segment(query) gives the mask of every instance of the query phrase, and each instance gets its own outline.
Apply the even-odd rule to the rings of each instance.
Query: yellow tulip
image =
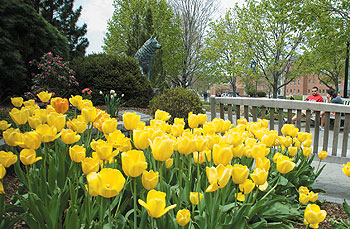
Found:
[[[160,161],[165,161],[171,157],[173,153],[174,141],[175,140],[172,140],[166,136],[162,136],[164,137],[156,137],[153,141],[150,141],[150,146],[152,150],[152,154],[155,160]]]
[[[28,122],[30,126],[32,129],[36,129],[37,127],[38,126],[42,124],[42,121],[40,117],[38,116],[30,116],[32,117],[28,117]]]
[[[63,115],[56,112],[52,112],[47,115],[47,122],[49,126],[53,126],[56,127],[57,131],[59,132],[65,127],[66,121],[66,115]]]
[[[184,125],[175,125],[175,124],[171,126],[171,132],[174,137],[178,137],[183,133],[184,129]]]
[[[202,125],[207,122],[207,115],[205,114],[199,114],[197,115],[199,120],[199,125]]]
[[[69,107],[69,103],[67,99],[65,98],[56,97],[52,99],[51,100],[51,104],[54,108],[56,112],[63,114],[67,112]]]
[[[102,127],[102,132],[106,135],[108,135],[116,130],[117,130],[118,122],[115,118],[110,118],[112,119],[107,119],[103,122]]]
[[[147,168],[148,164],[146,161],[143,151],[135,150],[131,150],[126,152],[122,153],[121,157],[122,161],[122,168],[125,174],[126,175],[130,177],[137,177],[141,175]]]
[[[237,125],[242,124],[242,125],[246,125],[248,123],[247,119],[243,118],[241,118],[237,120]]]
[[[291,160],[286,160],[280,159],[278,160],[277,161],[277,171],[281,173],[281,174],[285,174],[288,173],[293,170],[296,164],[295,163],[290,161]]]
[[[234,147],[232,148],[233,156],[233,157],[237,157],[238,158],[242,157],[245,151],[245,147],[244,144],[241,144],[236,147]]]
[[[304,205],[308,203],[309,201],[309,195],[303,193],[299,193],[299,202]]]
[[[328,155],[327,151],[320,151],[318,154],[319,159],[322,160],[326,159],[326,158]]]
[[[88,174],[92,172],[97,172],[99,169],[99,159],[97,158],[85,157],[81,162],[83,173],[87,175]]]
[[[82,162],[85,158],[86,154],[85,155],[86,150],[83,146],[77,145],[72,146],[74,147],[69,147],[69,153],[71,160],[78,163]]]
[[[16,155],[9,151],[10,152],[0,151],[0,164],[1,164],[6,168],[10,167],[12,164],[16,163],[18,159]]]
[[[196,136],[193,140],[195,147],[194,151],[199,151],[197,152],[208,150],[208,146],[207,139],[209,138],[202,136]]]
[[[235,194],[236,199],[241,202],[245,201],[245,195],[243,193],[239,192],[238,194]]]
[[[87,99],[84,99],[79,101],[78,109],[81,110],[84,108],[89,108],[93,107],[93,105],[92,101]]]
[[[304,147],[303,150],[303,155],[306,157],[310,157],[312,150],[312,148],[308,147]]]
[[[31,165],[39,160],[43,159],[41,158],[43,157],[36,157],[36,153],[34,149],[22,149],[20,153],[20,161],[25,165]]]
[[[70,99],[69,97],[69,101],[72,105],[73,106],[77,108],[78,106],[79,108],[79,104],[82,100],[83,99],[82,96],[78,95],[74,96],[72,94]]]
[[[298,189],[298,192],[301,193],[308,195],[309,193],[309,189],[308,188],[304,186],[300,186]]]
[[[20,136],[21,134],[19,130],[20,129],[9,128],[3,132],[3,137],[6,144],[10,146],[17,146],[17,141],[18,143],[21,139]]]
[[[50,126],[46,124],[42,124],[37,127],[36,132],[40,134],[41,136],[42,142],[49,142],[53,141],[59,137],[60,135],[61,134],[57,134],[57,130],[56,127],[52,126],[50,128]]]
[[[231,172],[232,180],[235,184],[243,184],[247,179],[249,175],[249,171],[248,167],[244,165],[244,166],[239,164],[235,164],[233,167]]]
[[[79,133],[83,133],[87,128],[87,123],[85,121],[78,119],[75,119],[71,120],[71,125],[73,130]]]
[[[11,103],[16,107],[21,107],[23,103],[23,98],[21,97],[15,97],[11,98]]]
[[[269,171],[270,167],[270,160],[265,157],[260,157],[256,159],[255,162],[255,166],[256,168],[265,169],[265,171]]]
[[[1,120],[0,123],[0,131],[3,131],[7,129],[12,125],[10,124],[8,124],[8,122],[4,120]]]
[[[198,192],[190,192],[190,198],[189,196],[190,202],[194,205],[198,205],[201,200],[202,200],[203,196],[203,194]]]
[[[21,125],[25,124],[28,120],[29,116],[29,112],[26,110],[18,110],[17,108],[13,108],[9,113],[9,114],[11,118],[17,125]]]
[[[227,134],[225,138],[225,143],[234,146],[232,147],[237,147],[239,145],[243,143],[244,139],[241,133],[239,132],[234,132]]]
[[[293,139],[289,136],[285,136],[287,137],[284,137],[282,141],[284,146],[287,147],[291,146],[291,145],[293,141]]]
[[[174,124],[177,125],[184,125],[185,127],[185,122],[183,118],[175,118],[174,120]]]
[[[4,175],[5,177],[6,171],[5,167],[1,164],[0,165],[0,180],[3,179]]]
[[[265,157],[266,149],[266,145],[264,144],[258,143],[254,145],[251,149],[252,149],[252,153],[251,153],[253,158],[255,159],[259,157]]]
[[[192,113],[191,111],[188,115],[188,124],[190,128],[197,128],[199,124],[199,117],[197,115]]]
[[[4,187],[3,188],[3,184],[0,180],[0,194],[5,194]]]
[[[206,151],[198,152],[193,152],[193,158],[195,163],[197,163],[202,164],[200,163],[206,162],[207,159],[209,163],[211,160],[211,151],[209,150]]]
[[[181,209],[183,210],[179,210],[176,215],[176,220],[178,224],[182,227],[188,224],[190,220],[190,211],[186,209]]]
[[[252,180],[248,179],[242,184],[239,184],[239,187],[240,191],[244,193],[244,194],[248,194],[255,188],[255,184]]]
[[[99,194],[100,195],[106,198],[110,198],[120,194],[119,193],[123,188],[125,183],[125,179],[121,172],[119,170],[110,168],[103,168],[99,173],[99,186],[98,190]]]
[[[195,148],[195,142],[191,139],[186,136],[183,136],[178,138],[177,149],[180,154],[187,155],[193,152],[194,152]]]
[[[46,103],[51,99],[52,93],[48,93],[47,91],[43,91],[37,94],[37,95],[40,100],[44,103]]]
[[[86,123],[91,123],[95,121],[97,117],[97,111],[95,107],[86,107],[81,110],[81,114]]]
[[[225,166],[230,163],[233,158],[233,155],[231,147],[223,147],[219,145],[215,144],[217,145],[214,145],[212,153],[213,155],[213,161],[215,165],[217,165],[221,164]]]
[[[109,160],[113,157],[117,155],[118,153],[117,151],[113,151],[113,145],[107,142],[104,141],[100,143],[96,146],[96,152],[100,160]]]
[[[231,122],[229,120],[225,120],[216,118],[212,121],[212,123],[215,128],[217,133],[223,133],[229,129],[231,125]]]
[[[31,132],[27,132],[22,135],[22,142],[18,143],[19,146],[23,148],[33,149],[37,149],[40,147],[41,143],[41,135],[35,131],[29,131]]]
[[[297,147],[290,146],[289,148],[288,146],[288,155],[292,157],[296,155],[297,153],[297,149],[298,151]]]
[[[210,184],[206,190],[206,192],[213,192],[219,189],[220,189],[224,188],[227,184],[229,180],[231,173],[231,168],[227,167],[225,167],[221,164],[219,164],[216,168],[214,167],[206,167],[206,172],[208,180]]]
[[[304,217],[307,222],[308,223],[310,224],[309,227],[314,228],[318,228],[318,224],[324,220],[327,214],[325,210],[321,210],[319,206],[314,204],[308,204],[306,208],[304,213]]]
[[[131,150],[131,142],[129,138],[124,135],[121,131],[117,130],[107,136],[107,141],[108,143],[114,145],[112,146],[122,152],[125,152]]]
[[[140,199],[139,198],[138,203],[146,209],[148,213],[148,215],[154,218],[158,218],[162,216],[170,210],[176,207],[176,204],[174,205],[169,206],[165,208],[166,204],[165,201],[166,193],[154,190],[152,190],[148,192],[147,197],[147,203]]]
[[[95,172],[89,172],[91,173],[87,174],[87,179],[88,183],[87,188],[88,191],[90,196],[98,196],[99,194],[99,190],[100,182],[99,175]]]
[[[133,142],[136,148],[142,150],[146,150],[144,149],[148,148],[149,144],[148,137],[149,139],[149,131],[147,130],[140,130],[137,129],[133,130]]]
[[[155,119],[165,121],[169,120],[171,117],[171,116],[168,112],[157,109],[157,111],[155,113]]]
[[[47,109],[36,109],[34,112],[34,116],[39,117],[41,120],[42,125],[43,123],[47,122],[47,116],[49,112]]]
[[[268,174],[269,173],[265,171],[265,169],[256,168],[252,174],[250,174],[251,177],[256,185],[262,185],[266,182]]]
[[[24,103],[22,104],[26,107],[33,106],[35,105],[35,100],[31,99],[27,101],[22,102]]]
[[[144,171],[142,174],[142,184],[145,189],[150,190],[154,189],[157,186],[159,178],[159,173],[152,170],[148,171]]]
[[[170,158],[165,161],[165,165],[167,169],[171,168],[173,164],[173,158]]]
[[[216,128],[211,124],[213,123],[205,123],[204,122],[202,131],[204,135],[214,135],[216,130]]]
[[[129,130],[133,130],[137,128],[138,123],[140,120],[140,115],[135,114],[137,113],[125,112],[122,117],[123,117],[123,121],[125,129]]]
[[[314,193],[312,190],[309,194],[309,198],[311,202],[313,202],[317,201],[318,197],[318,193]]]
[[[75,132],[70,129],[63,129],[61,133],[61,139],[63,143],[68,144],[73,144],[79,141],[81,136],[79,134],[78,136],[76,132]]]
[[[343,173],[347,176],[350,177],[350,162],[346,163],[348,164],[343,164],[343,170],[342,168]]]
[[[276,135],[272,133],[268,134],[267,134],[262,137],[262,139],[261,143],[266,145],[266,147],[272,147],[274,144],[276,139]]]
[[[313,140],[307,140],[303,142],[303,147],[311,147],[312,141]]]

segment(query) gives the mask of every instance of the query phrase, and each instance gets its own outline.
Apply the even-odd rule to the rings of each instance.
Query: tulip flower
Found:
[[[57,130],[56,127],[52,126],[50,128],[50,126],[46,124],[42,124],[37,127],[36,132],[40,134],[41,136],[42,142],[49,142],[53,141],[59,137],[60,135],[61,134],[57,134]]]
[[[77,108],[79,106],[80,100],[81,102],[83,98],[81,97],[83,96],[78,95],[74,96],[72,95],[70,99],[69,97],[69,101],[72,105],[73,106]]]
[[[297,147],[291,146],[289,147],[288,148],[288,155],[292,157],[294,157],[297,153],[298,150]]]
[[[81,110],[81,114],[86,123],[91,123],[95,121],[97,117],[97,111],[95,107],[86,107]]]
[[[310,147],[304,147],[303,150],[303,155],[306,157],[310,157],[312,150]]]
[[[309,198],[311,202],[313,202],[317,201],[318,197],[318,193],[314,193],[312,190],[310,193],[309,191]]]
[[[319,206],[315,204],[308,204],[306,208],[304,214],[304,218],[307,222],[311,228],[318,228],[318,224],[324,220],[327,214],[325,210],[321,210]]]
[[[29,99],[31,100],[24,101],[23,104],[26,108],[27,107],[34,106],[35,104],[35,100],[33,99]]]
[[[102,132],[106,135],[108,135],[116,130],[117,130],[118,122],[115,118],[110,118],[112,119],[107,119],[103,122],[102,127]]]
[[[90,196],[98,196],[99,194],[99,190],[100,182],[98,174],[96,172],[92,172],[87,175],[87,179],[88,183],[87,188],[88,191]]]
[[[52,93],[48,93],[47,91],[43,91],[37,94],[37,95],[40,100],[44,103],[46,103],[51,99]]]
[[[47,115],[47,122],[49,126],[53,126],[56,127],[57,131],[59,132],[65,127],[66,121],[66,115],[63,115],[56,112],[52,112]]]
[[[63,143],[68,144],[73,144],[79,141],[80,139],[80,135],[76,135],[78,134],[70,129],[63,129],[61,133],[61,139]]]
[[[223,147],[219,145],[215,144],[213,148],[213,160],[215,165],[217,165],[221,164],[225,166],[230,163],[233,158],[232,150],[231,147]]]
[[[303,193],[299,193],[299,201],[300,203],[305,205],[306,204],[308,203],[310,199],[309,196],[309,195]]]
[[[201,200],[202,200],[203,196],[203,194],[198,192],[190,192],[190,198],[189,196],[190,202],[194,205],[198,205]]]
[[[117,130],[107,136],[107,141],[108,143],[113,145],[113,147],[117,149],[122,152],[123,152],[131,150],[131,142],[129,138],[124,135],[121,131]]]
[[[208,180],[210,184],[206,190],[206,192],[213,192],[219,189],[220,189],[224,188],[227,184],[229,180],[231,173],[231,168],[225,167],[221,164],[219,164],[216,168],[214,167],[206,167],[206,172]]]
[[[181,124],[175,125],[175,124],[171,126],[171,132],[174,137],[178,137],[183,133],[184,129],[184,125],[179,125]]]
[[[199,117],[197,115],[192,113],[191,111],[188,115],[188,124],[190,128],[197,128],[199,124]]]
[[[9,114],[12,119],[17,125],[21,125],[25,124],[28,120],[29,116],[29,112],[26,110],[18,110],[17,108],[13,108],[9,113]]]
[[[207,122],[207,115],[205,114],[199,114],[197,115],[199,120],[199,125],[202,125]]]
[[[102,141],[104,142],[99,143],[96,147],[96,152],[100,160],[109,160],[113,157],[117,155],[119,153],[118,150],[113,151],[113,148],[112,144]]]
[[[170,158],[165,161],[165,165],[167,169],[171,168],[173,164],[173,158]]]
[[[3,132],[3,137],[6,144],[10,146],[17,146],[17,141],[18,143],[21,139],[20,138],[21,133],[20,133],[19,129],[9,128]]]
[[[136,129],[141,116],[136,114],[137,113],[125,112],[122,117],[123,117],[123,121],[125,129],[129,130],[133,130]]]
[[[17,157],[16,155],[11,152],[0,151],[0,164],[1,164],[6,168],[10,167],[12,164],[16,163],[18,158]]]
[[[311,147],[312,141],[313,140],[307,140],[303,142],[303,147]]]
[[[171,117],[171,116],[168,112],[157,109],[157,111],[155,113],[155,119],[165,121],[169,120]]]
[[[255,188],[255,184],[252,180],[248,179],[242,184],[239,184],[239,187],[240,191],[244,193],[244,194],[248,194]]]
[[[122,168],[125,174],[126,175],[130,177],[137,177],[141,175],[146,169],[148,165],[145,158],[143,151],[135,150],[131,150],[126,152],[122,153],[121,157],[122,161]]]
[[[0,180],[0,194],[5,194],[4,187],[3,188],[3,184]]]
[[[227,134],[225,137],[225,143],[234,146],[232,147],[236,147],[242,143],[243,143],[244,139],[241,133],[239,132],[234,132]]]
[[[56,97],[56,98],[51,99],[51,104],[54,108],[56,112],[63,114],[67,112],[69,107],[69,103],[67,99],[65,98]]]
[[[38,161],[42,159],[42,157],[36,157],[36,153],[34,149],[22,149],[20,153],[20,161],[25,165],[31,165]]]
[[[119,195],[119,193],[123,188],[126,180],[120,171],[116,169],[108,168],[103,168],[99,173],[99,185],[98,189],[99,195],[100,195],[106,198],[110,198]]]
[[[73,130],[79,133],[83,133],[87,128],[87,122],[86,124],[85,120],[76,119],[72,119],[71,121],[71,125]]]
[[[233,157],[238,158],[242,157],[245,151],[245,147],[244,144],[240,144],[237,146],[232,148],[233,156]]]
[[[346,163],[348,164],[343,164],[343,170],[342,168],[343,173],[347,176],[350,177],[350,162]]]
[[[152,154],[155,160],[160,161],[165,161],[171,157],[173,153],[173,148],[174,140],[172,140],[166,136],[162,137],[156,137],[153,141],[153,142],[149,140],[150,142],[150,146],[152,150]]]
[[[188,224],[190,220],[190,211],[186,209],[181,209],[183,210],[179,210],[176,215],[176,220],[178,224],[182,227]]]
[[[193,158],[195,163],[199,163],[200,164],[207,161],[211,161],[211,151],[209,150],[205,150],[207,151],[199,152],[193,152]]]
[[[1,164],[0,165],[0,180],[3,179],[4,175],[5,177],[6,171],[5,167]]]
[[[142,174],[142,184],[145,189],[150,190],[154,189],[157,185],[159,180],[159,172],[155,172],[152,170],[148,171],[144,171]]]
[[[225,120],[216,118],[212,121],[212,124],[215,128],[217,133],[223,133],[228,130],[231,125],[231,122],[229,120]]]
[[[288,173],[293,170],[296,164],[293,162],[292,162],[289,160],[278,159],[277,162],[277,171],[281,173],[281,174],[285,174]]]
[[[319,159],[322,160],[326,159],[326,158],[328,155],[327,151],[320,151],[318,154]]]
[[[136,148],[140,150],[145,150],[149,145],[150,144],[148,140],[149,136],[149,131],[147,130],[140,130],[136,129],[134,130],[133,131],[133,142]]]
[[[203,151],[208,150],[208,146],[207,139],[209,138],[199,135],[201,136],[196,136],[194,140],[193,138],[193,142],[195,143],[195,147],[194,151],[198,151],[199,152]]]
[[[260,157],[256,159],[255,162],[255,166],[256,168],[265,169],[265,171],[269,171],[270,167],[270,160],[265,157]]]
[[[36,129],[37,127],[38,126],[42,124],[42,121],[40,117],[38,116],[30,116],[32,117],[28,117],[28,122],[30,126],[32,129]]]
[[[1,120],[0,123],[0,131],[3,131],[7,129],[12,125],[10,124],[8,124],[8,122],[4,120]]]
[[[11,98],[11,103],[16,107],[21,107],[23,103],[23,98],[21,97],[15,97]]]
[[[193,152],[194,152],[195,148],[195,144],[194,140],[193,140],[186,136],[183,136],[178,138],[177,149],[180,154],[187,155]]]
[[[266,145],[266,147],[272,147],[274,144],[276,137],[276,135],[272,133],[271,133],[264,135],[262,138],[261,143]]]
[[[78,108],[80,111],[84,108],[89,108],[93,107],[93,105],[92,101],[87,99],[84,99],[80,101],[79,102]]]
[[[154,190],[152,190],[148,192],[147,197],[147,203],[140,199],[139,198],[138,203],[146,209],[148,213],[148,215],[154,218],[158,218],[162,216],[170,210],[176,207],[176,204],[174,205],[169,206],[165,208],[166,204],[165,201],[166,193]]]
[[[82,146],[78,145],[74,145],[73,147],[69,147],[69,153],[71,160],[78,163],[82,162],[85,158],[86,154],[85,156],[86,149]]]
[[[239,164],[235,164],[233,167],[231,172],[232,180],[235,184],[243,184],[247,179],[249,175],[249,171],[248,167],[244,165],[244,166]]]
[[[256,144],[251,148],[252,152],[252,154],[251,152],[253,158],[255,159],[259,157],[265,157],[266,149],[266,145],[264,144],[260,144],[258,143]]]
[[[269,173],[264,170],[265,169],[256,168],[252,174],[250,174],[251,177],[256,185],[262,185],[266,182],[268,174]]]
[[[87,175],[88,174],[92,172],[97,172],[99,169],[99,160],[100,159],[96,158],[87,157],[81,161],[82,169],[83,173]]]
[[[298,192],[301,193],[308,195],[309,193],[309,189],[308,188],[304,186],[300,186],[298,189]]]
[[[47,109],[36,109],[34,112],[34,116],[39,117],[41,120],[42,125],[43,123],[47,122],[47,117],[48,113],[49,113]]]

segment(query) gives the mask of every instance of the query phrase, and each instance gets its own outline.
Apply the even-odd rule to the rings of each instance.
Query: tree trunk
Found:
[[[231,77],[231,83],[233,94],[233,95],[231,96],[236,97],[237,88],[236,85],[236,77]]]

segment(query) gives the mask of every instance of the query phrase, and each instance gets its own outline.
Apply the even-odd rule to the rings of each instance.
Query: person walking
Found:
[[[343,100],[338,96],[336,91],[334,89],[330,89],[328,90],[327,91],[327,103],[340,104],[344,104]],[[321,114],[321,119],[320,130],[324,130],[325,118],[325,111],[321,111],[320,116]],[[335,112],[330,112],[330,115],[335,116]]]

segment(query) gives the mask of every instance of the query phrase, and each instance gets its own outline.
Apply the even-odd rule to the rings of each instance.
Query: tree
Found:
[[[207,27],[209,23],[209,20],[216,10],[217,9],[216,0],[171,0],[170,3],[174,11],[176,16],[181,20],[182,38],[183,48],[185,52],[184,60],[179,66],[181,69],[181,74],[171,79],[174,86],[189,87],[195,80],[196,75],[200,69],[201,65],[200,52],[203,47],[204,38]]]
[[[252,62],[252,54],[245,49],[246,45],[242,40],[239,28],[239,19],[235,13],[235,9],[231,9],[224,17],[217,20],[216,22],[210,23],[208,32],[202,52],[201,58],[205,60],[202,68],[204,72],[201,77],[208,78],[213,82],[219,82],[230,83],[233,90],[233,95],[236,95],[236,77],[240,75],[243,79],[248,77],[250,82],[255,69],[251,68],[250,66]]]
[[[24,0],[28,3],[42,16],[51,24],[57,28],[67,39],[70,50],[70,59],[79,56],[84,56],[87,48],[89,44],[88,40],[85,36],[87,32],[87,26],[85,23],[81,26],[77,26],[78,19],[81,15],[82,6],[80,6],[75,10],[73,10],[74,0]]]
[[[69,55],[69,51],[65,37],[60,34],[55,27],[51,25],[34,11],[33,8],[23,3],[19,0],[3,0],[0,6],[0,43],[1,47],[0,54],[0,103],[9,96],[22,96],[25,91],[29,90],[31,83],[31,77],[32,69],[29,62],[34,59],[38,59],[45,53],[50,51],[65,58]]]
[[[181,40],[181,31],[179,27],[179,21],[175,19],[172,9],[168,5],[165,0],[149,0],[145,1],[139,0],[133,0],[127,1],[119,0],[115,0],[114,3],[115,10],[112,19],[108,21],[108,26],[103,48],[106,53],[113,54],[125,55],[133,57],[137,51],[144,43],[148,39],[153,35],[156,35],[159,42],[162,46],[161,50],[157,51],[155,55],[151,71],[151,82],[153,87],[165,87],[164,83],[165,79],[170,79],[181,73],[179,67],[183,58],[183,53]]]
[[[272,87],[273,91],[273,97],[277,98],[278,90],[286,85],[294,79],[300,74],[296,65],[298,62],[295,61],[298,56],[297,52],[301,47],[305,37],[308,28],[306,24],[300,22],[300,18],[303,13],[303,4],[299,1],[282,0],[278,1],[272,0],[264,0],[257,2],[250,0],[238,13],[241,22],[240,26],[244,41],[248,44],[253,54],[253,60],[257,65],[257,69],[262,72],[264,77]]]

